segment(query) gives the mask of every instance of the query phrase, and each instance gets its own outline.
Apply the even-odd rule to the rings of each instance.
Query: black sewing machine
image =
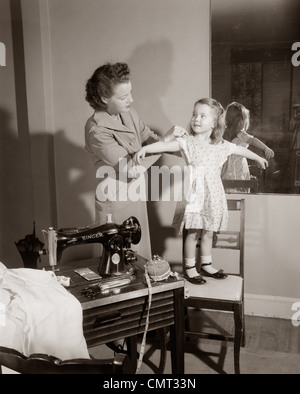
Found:
[[[49,256],[49,264],[54,268],[60,260],[65,249],[71,246],[95,243],[101,243],[103,246],[103,251],[98,269],[100,276],[107,276],[122,274],[125,270],[125,264],[137,259],[136,255],[131,249],[131,244],[139,244],[141,237],[141,228],[140,224],[136,218],[132,216],[119,225],[112,223],[109,217],[107,223],[99,226],[79,228],[63,228],[56,230],[49,228],[48,231],[43,230],[45,241],[47,248],[46,252]]]

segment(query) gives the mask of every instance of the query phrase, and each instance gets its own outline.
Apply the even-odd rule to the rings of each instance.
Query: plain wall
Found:
[[[6,47],[6,65],[0,68],[0,185],[0,260],[10,266],[19,266],[23,264],[15,245],[20,236],[33,231],[34,205],[32,186],[32,176],[30,158],[30,148],[28,120],[26,101],[26,93],[24,59],[22,48],[22,27],[18,21],[11,18],[11,7],[14,12],[14,3],[8,0],[0,2],[0,40]],[[17,39],[20,53],[14,45]]]

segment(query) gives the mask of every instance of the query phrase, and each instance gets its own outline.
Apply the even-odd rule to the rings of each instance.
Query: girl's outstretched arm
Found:
[[[249,144],[254,145],[252,146],[256,147],[264,152],[267,159],[269,159],[274,157],[274,151],[271,149],[260,140],[258,138],[254,137],[253,137],[249,139]]]
[[[268,161],[265,159],[246,148],[237,145],[235,150],[234,153],[234,154],[238,155],[243,156],[248,159],[253,160],[257,162],[260,168],[265,169],[268,167]]]
[[[138,164],[140,164],[140,160],[141,158],[145,158],[146,154],[153,153],[175,152],[177,152],[180,150],[180,146],[178,142],[175,140],[168,142],[160,141],[147,145],[143,146],[136,154],[136,159]]]

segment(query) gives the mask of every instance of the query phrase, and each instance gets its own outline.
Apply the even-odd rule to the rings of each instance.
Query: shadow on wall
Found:
[[[60,130],[55,133],[55,144],[54,151],[57,155],[60,151],[60,159],[59,166],[55,166],[55,180],[54,185],[56,192],[54,196],[56,207],[56,212],[55,216],[57,221],[55,228],[77,227],[75,228],[83,227],[94,224],[95,220],[94,205],[94,194],[96,187],[95,169],[85,151],[83,146],[73,143],[66,135],[66,131]],[[92,245],[83,245],[73,248],[67,248],[63,253],[61,261],[77,260],[94,257],[94,249]],[[34,136],[31,143],[37,150],[43,144],[43,141],[46,137],[45,133],[41,133]],[[48,167],[54,166],[55,160],[54,153],[48,159]],[[47,228],[53,224],[46,223],[43,228]]]
[[[174,55],[172,45],[168,40],[148,41],[136,49],[127,61],[131,69],[132,77],[134,105],[142,119],[150,128],[162,136],[173,124],[172,119],[169,119],[164,110],[163,105],[163,98],[168,92],[168,88],[172,82],[172,67]],[[162,255],[168,254],[166,240],[170,238],[176,238],[176,233],[172,225],[173,214],[175,209],[174,201],[162,201],[162,195],[167,191],[162,189],[161,180],[155,179],[156,186],[159,188],[159,201],[151,201],[151,167],[148,171],[148,213],[151,241],[152,253]],[[176,164],[181,165],[181,159],[175,155],[163,155],[154,165],[171,167]],[[173,185],[171,180],[170,189],[170,194],[172,197]],[[148,114],[146,120],[142,114]]]
[[[60,158],[59,168],[56,168],[56,175],[58,214],[58,227],[80,227],[93,224],[95,219],[94,208],[94,198],[91,207],[87,201],[86,196],[90,193],[94,195],[96,188],[95,168],[84,148],[84,146],[73,143],[67,136],[65,131],[59,130],[55,135],[55,151],[59,150],[61,159]]]
[[[6,264],[16,267],[22,265],[22,261],[18,253],[14,243],[17,238],[24,227],[23,223],[28,220],[28,229],[32,232],[32,215],[33,211],[32,188],[30,166],[30,160],[26,146],[27,145],[22,136],[18,136],[11,126],[12,116],[6,109],[0,107],[0,128],[1,132],[0,147],[0,158],[1,162],[0,169],[0,231],[1,235],[0,240],[0,261]]]
[[[95,175],[95,168],[84,149],[84,146],[73,143],[67,136],[66,131],[60,130],[55,133],[55,152],[60,156],[59,166],[55,168],[56,185],[57,191],[56,195],[57,203],[57,217],[58,219],[57,228],[76,227],[84,227],[95,224],[95,209],[94,194],[96,189],[97,181]],[[61,262],[71,261],[94,257],[100,254],[98,245],[94,244],[84,245],[68,248],[63,253]]]
[[[172,80],[173,49],[171,43],[167,40],[161,40],[159,41],[149,41],[136,48],[130,57],[127,62],[131,70],[131,76],[133,88],[132,92],[134,101],[133,105],[137,110],[143,121],[153,130],[162,135],[171,127],[172,123],[164,111],[162,103],[162,99],[167,92]]]
[[[23,263],[15,243],[32,233],[33,222],[37,223],[36,234],[37,238],[44,242],[41,230],[50,227],[76,227],[85,226],[94,222],[94,201],[92,207],[88,207],[86,193],[92,193],[95,189],[92,184],[94,169],[88,174],[89,159],[82,147],[78,146],[67,139],[63,131],[57,132],[55,139],[58,146],[65,152],[64,161],[59,174],[54,174],[54,159],[53,136],[46,132],[35,133],[30,136],[30,141],[23,137],[22,131],[16,132],[11,125],[12,117],[8,111],[2,108],[0,112],[0,127],[1,131],[0,150],[1,163],[0,170],[0,260],[10,268],[22,267]],[[76,251],[77,255],[85,257],[93,256],[93,248],[83,246]],[[63,202],[57,207],[56,199],[57,177],[60,183],[58,203]],[[57,223],[57,208],[63,212],[62,221]],[[42,256],[42,263],[44,266],[48,256]]]
[[[53,134],[46,131],[34,132],[29,129],[27,94],[22,12],[21,0],[10,0],[11,21],[16,104],[16,113],[11,114],[5,108],[0,108],[0,128],[1,132],[0,153],[1,157],[0,182],[0,230],[1,234],[0,243],[0,261],[10,267],[22,267],[22,261],[16,247],[15,242],[32,232],[33,222],[36,222],[36,236],[42,240],[41,229],[46,229],[50,226],[76,226],[87,225],[93,221],[87,205],[85,195],[91,191],[94,175],[89,176],[89,161],[82,146],[78,146],[66,139],[63,131],[58,131],[54,138]],[[58,148],[63,150],[63,163],[59,163],[60,167],[57,174],[55,158]],[[12,117],[18,125],[12,127]]]

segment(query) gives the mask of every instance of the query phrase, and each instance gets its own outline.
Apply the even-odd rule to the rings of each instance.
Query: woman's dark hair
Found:
[[[232,102],[227,106],[225,114],[225,122],[226,130],[224,136],[228,141],[232,141],[240,131],[244,130],[247,131],[249,127],[250,123],[250,119],[249,110],[243,105],[237,102]]]
[[[210,136],[213,144],[215,144],[222,140],[223,133],[225,128],[224,115],[225,112],[223,107],[217,100],[210,98],[205,98],[198,100],[194,103],[194,109],[197,104],[207,105],[211,108],[213,117],[215,121],[215,125],[213,128],[211,136]],[[188,126],[188,132],[192,134],[193,134],[193,131],[191,127],[191,123]]]
[[[91,77],[87,82],[85,87],[86,95],[86,100],[90,105],[93,109],[98,110],[107,108],[106,104],[101,100],[101,97],[105,97],[110,98],[114,93],[114,89],[116,85],[122,83],[130,81],[130,71],[129,66],[125,63],[120,62],[113,64],[107,63],[103,65],[96,69]]]

